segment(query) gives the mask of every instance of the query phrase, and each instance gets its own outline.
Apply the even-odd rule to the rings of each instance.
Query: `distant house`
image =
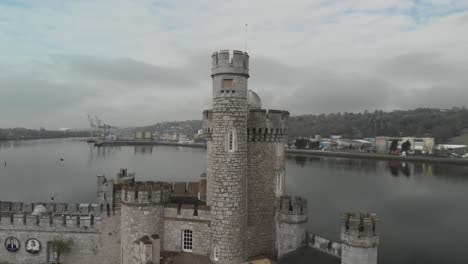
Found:
[[[153,133],[150,131],[137,131],[136,130],[134,139],[137,140],[144,140],[148,141],[149,140],[153,140]]]
[[[411,137],[386,137],[383,136],[375,138],[375,143],[376,149],[378,153],[385,153],[385,154],[390,152],[390,147],[393,141],[398,141],[398,149],[401,149],[401,146],[404,142],[409,141],[411,145],[409,150],[413,152],[418,151],[425,154],[432,154],[434,151],[435,143],[435,139],[427,137],[423,138]]]

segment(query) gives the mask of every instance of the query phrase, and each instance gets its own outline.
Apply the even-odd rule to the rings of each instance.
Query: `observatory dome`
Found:
[[[261,100],[259,96],[254,92],[251,90],[249,90],[248,93],[248,108],[251,109],[260,109],[262,108],[261,104]]]
[[[40,204],[36,206],[35,205],[33,212],[32,211],[31,215],[39,215],[48,214],[48,210],[42,205]]]

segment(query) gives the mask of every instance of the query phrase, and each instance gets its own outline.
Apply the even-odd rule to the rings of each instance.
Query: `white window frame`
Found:
[[[215,246],[213,250],[213,257],[214,261],[219,261],[219,250],[218,246]]]
[[[186,229],[182,230],[182,239],[181,244],[183,253],[184,252],[192,252],[193,250],[193,231],[189,229]]]
[[[277,157],[281,157],[283,153],[283,146],[284,148],[283,142],[277,142],[276,147],[276,153]]]
[[[275,187],[276,193],[278,196],[283,194],[283,178],[284,172],[280,170],[279,169],[276,173],[276,178]]]

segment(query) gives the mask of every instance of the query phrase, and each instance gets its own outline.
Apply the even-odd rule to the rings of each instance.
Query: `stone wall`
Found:
[[[275,233],[275,193],[276,161],[275,142],[249,142],[248,149],[248,165],[247,194],[248,198],[247,239],[247,256],[251,257],[262,254],[265,255],[274,255],[276,234]]]
[[[62,225],[61,216],[59,221],[51,224],[47,219],[39,222],[38,226],[35,221],[23,224],[23,215],[12,225],[8,219],[3,217],[0,226],[0,263],[4,264],[42,264],[47,262],[48,254],[48,242],[58,239],[71,242],[70,247],[70,252],[62,255],[61,259],[64,263],[83,264],[95,263],[112,264],[119,263],[120,255],[120,246],[119,217],[110,217],[96,218],[95,223],[92,227],[83,222],[78,226],[76,220],[69,219],[66,223],[66,225]],[[20,243],[20,249],[15,253],[8,252],[4,245],[5,239],[11,236],[17,238]],[[26,251],[25,246],[26,241],[32,238],[38,240],[41,245],[41,250],[36,254],[31,254]]]
[[[318,235],[312,233],[308,233],[308,240],[307,245],[310,247],[314,248],[331,255],[341,258],[341,247],[342,249],[341,243],[336,242],[322,237]]]
[[[122,201],[121,208],[121,237],[122,259],[122,264],[130,264],[133,256],[134,248],[134,242],[144,236],[150,236],[156,234],[162,234],[164,229],[164,219],[163,221],[164,208],[164,204],[129,204]],[[164,241],[164,237],[160,240]]]
[[[164,243],[163,248],[167,251],[179,252],[183,251],[182,246],[182,236],[183,230],[191,230],[193,235],[193,249],[192,253],[202,255],[209,256],[211,248],[210,219],[210,212],[208,206],[181,205],[174,204],[167,204],[165,210],[165,214]]]

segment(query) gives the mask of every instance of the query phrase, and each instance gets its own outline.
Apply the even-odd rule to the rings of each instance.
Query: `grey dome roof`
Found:
[[[260,97],[254,92],[252,90],[248,90],[248,105],[249,109],[260,109],[262,108],[261,101]]]
[[[33,212],[30,214],[34,215],[38,215],[47,214],[48,212],[48,210],[42,205],[37,205],[36,207],[35,205]]]

